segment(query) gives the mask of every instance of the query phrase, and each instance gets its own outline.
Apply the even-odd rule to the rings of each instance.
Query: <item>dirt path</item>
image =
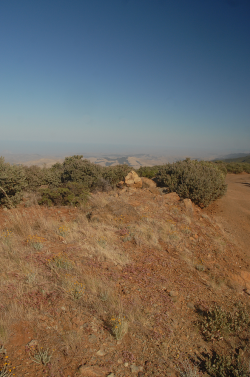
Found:
[[[232,236],[235,242],[239,244],[248,258],[250,258],[250,174],[243,173],[241,174],[228,174],[226,178],[226,182],[228,185],[228,189],[226,195],[208,207],[205,211],[210,215],[214,216],[219,223],[223,226],[224,230]]]

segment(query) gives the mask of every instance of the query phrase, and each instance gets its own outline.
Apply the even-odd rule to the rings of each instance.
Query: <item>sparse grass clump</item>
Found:
[[[112,334],[116,339],[117,340],[121,340],[126,334],[128,330],[128,323],[124,315],[120,315],[118,316],[114,316],[110,318],[109,325]]]
[[[167,187],[169,192],[176,192],[181,198],[190,198],[193,202],[201,207],[207,207],[212,202],[225,194],[227,185],[224,183],[225,175],[216,165],[208,162],[200,161],[192,161],[188,159],[184,161],[179,161],[175,163],[163,165],[159,170],[156,176],[157,181],[160,186]]]
[[[53,354],[50,354],[48,349],[44,349],[45,350],[41,349],[43,348],[36,350],[32,358],[31,356],[32,361],[33,361],[38,364],[46,365],[50,362],[52,355]]]

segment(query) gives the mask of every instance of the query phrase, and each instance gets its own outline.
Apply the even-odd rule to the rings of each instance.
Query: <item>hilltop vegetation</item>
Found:
[[[249,305],[250,283],[249,265],[244,259],[239,249],[215,221],[209,218],[201,209],[225,193],[226,187],[224,181],[227,171],[224,164],[187,160],[155,167],[146,167],[136,170],[139,175],[155,179],[137,190],[120,183],[132,169],[126,165],[100,167],[79,156],[73,156],[49,168],[13,166],[1,161],[0,170],[1,202],[0,215],[0,376],[7,377],[29,375],[41,377],[93,376],[98,377],[156,376],[177,377],[209,376],[216,377],[249,377],[248,362],[250,355],[250,309]]]
[[[54,205],[79,205],[87,200],[89,192],[102,191],[106,192],[114,189],[119,182],[124,180],[126,175],[132,170],[128,165],[121,165],[106,167],[102,167],[83,159],[82,156],[77,156],[67,157],[62,164],[57,163],[50,168],[34,166],[29,167],[25,166],[16,166],[5,163],[3,157],[0,162],[0,183],[1,187],[0,198],[0,204],[7,206],[13,206],[20,202],[24,191],[35,194],[39,204]],[[137,170],[138,175],[149,178],[154,178],[158,185],[165,188],[166,192],[177,192],[181,198],[189,198],[196,204],[202,207],[206,207],[210,203],[223,195],[226,191],[226,186],[224,180],[226,174],[226,170],[224,164],[215,164],[208,162],[191,161],[190,158],[186,160],[171,164],[166,164],[161,166],[147,167],[142,167]]]

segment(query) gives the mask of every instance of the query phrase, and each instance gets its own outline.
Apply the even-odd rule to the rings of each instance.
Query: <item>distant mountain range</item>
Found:
[[[237,154],[232,154],[225,156],[221,158],[217,158],[217,159],[213,161],[216,161],[221,160],[228,163],[234,162],[238,163],[242,162],[246,163],[250,163],[250,153],[239,153]]]

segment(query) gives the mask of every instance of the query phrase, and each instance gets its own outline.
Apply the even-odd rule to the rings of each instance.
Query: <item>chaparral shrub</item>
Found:
[[[63,206],[66,205],[70,205],[77,206],[84,203],[88,200],[89,193],[86,189],[85,185],[77,182],[67,182],[64,187],[54,188],[49,188],[41,189],[41,199],[39,202],[40,205],[48,205],[46,206],[59,205]]]
[[[184,161],[179,161],[175,163],[163,165],[159,170],[156,176],[157,181],[160,186],[167,188],[169,192],[176,192],[181,198],[190,198],[193,202],[201,207],[206,207],[213,201],[225,194],[227,186],[224,181],[225,179],[225,174],[214,164],[208,162],[192,160],[188,159]]]
[[[3,205],[7,207],[12,207],[19,203],[22,198],[22,193],[23,189],[27,186],[27,183],[23,167],[9,164],[4,162],[4,158],[0,156],[0,205]]]
[[[145,166],[141,166],[140,168],[136,170],[137,174],[141,177],[145,177],[151,179],[154,177],[155,177],[159,170],[160,166],[151,166],[153,167]]]
[[[106,167],[103,168],[103,178],[108,181],[111,185],[114,185],[121,181],[125,179],[126,175],[131,171],[131,167],[125,164],[121,164],[123,165],[118,165],[114,166]]]
[[[84,185],[86,189],[93,189],[98,179],[102,178],[102,173],[103,169],[102,167],[91,162],[85,159],[82,159],[83,156],[79,155],[75,155],[71,157],[66,157],[62,165],[63,170],[62,175],[62,182],[75,182],[80,183]]]
[[[43,167],[42,169],[41,167],[34,165],[29,167],[25,166],[24,167],[26,177],[28,185],[26,190],[29,191],[33,191],[40,187],[42,185],[47,185],[50,187],[56,187],[60,186],[61,182],[61,179],[62,169],[55,164],[52,168]]]

